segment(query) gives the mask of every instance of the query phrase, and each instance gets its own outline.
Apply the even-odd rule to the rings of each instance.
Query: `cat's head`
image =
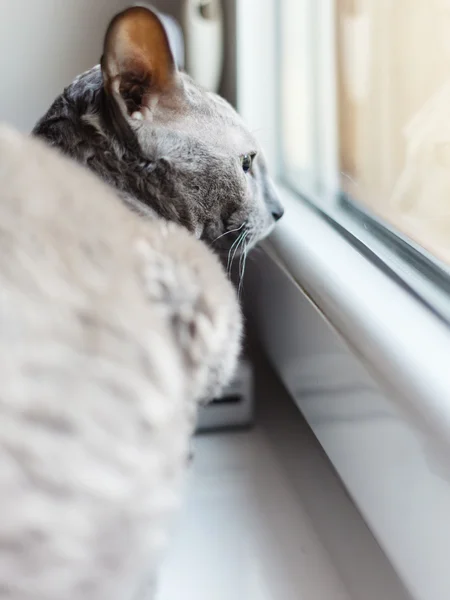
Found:
[[[107,30],[101,66],[107,109],[118,135],[127,136],[131,133],[141,160],[121,165],[131,178],[141,178],[141,183],[123,191],[135,200],[186,226],[197,236],[223,253],[228,253],[233,243],[238,255],[241,247],[251,247],[269,233],[284,212],[268,175],[263,154],[257,142],[234,109],[222,98],[201,88],[186,74],[177,69],[165,30],[157,14],[145,7],[132,7],[116,16]],[[145,186],[145,169],[150,180],[159,177],[159,190]]]

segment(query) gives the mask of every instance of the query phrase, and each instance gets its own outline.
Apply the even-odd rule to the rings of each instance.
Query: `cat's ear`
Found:
[[[112,96],[126,115],[138,119],[145,119],[151,117],[152,109],[160,94],[169,92],[177,83],[177,69],[165,28],[156,13],[144,7],[132,7],[118,14],[112,21],[107,31],[104,44],[104,50],[101,62],[105,90],[108,95]]]

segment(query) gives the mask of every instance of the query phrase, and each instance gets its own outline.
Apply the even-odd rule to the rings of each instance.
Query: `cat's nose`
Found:
[[[274,221],[274,222],[278,222],[284,214],[284,210],[283,206],[278,197],[278,195],[273,183],[270,178],[267,178],[266,182],[265,197],[266,205]]]
[[[271,213],[274,220],[276,222],[280,220],[284,214],[284,208],[280,205],[274,209],[273,208]]]

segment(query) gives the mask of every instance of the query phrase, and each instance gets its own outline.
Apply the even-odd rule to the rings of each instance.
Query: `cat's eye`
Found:
[[[251,169],[252,168],[253,160],[255,155],[253,154],[246,154],[241,157],[241,160],[242,166],[244,173],[248,173]]]

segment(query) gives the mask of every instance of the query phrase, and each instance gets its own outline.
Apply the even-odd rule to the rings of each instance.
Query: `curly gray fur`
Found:
[[[176,105],[160,103],[160,117],[149,123],[134,123],[121,112],[105,91],[101,67],[96,66],[76,79],[56,100],[47,113],[36,125],[34,134],[89,168],[118,190],[124,201],[133,209],[145,215],[157,215],[182,225],[223,254],[227,253],[238,236],[234,230],[244,225],[247,233],[247,246],[251,247],[268,234],[282,210],[269,177],[262,153],[255,140],[231,106],[219,97],[200,88],[184,73],[178,73],[180,85],[175,94]],[[257,153],[251,175],[244,175],[239,157],[250,152]]]

